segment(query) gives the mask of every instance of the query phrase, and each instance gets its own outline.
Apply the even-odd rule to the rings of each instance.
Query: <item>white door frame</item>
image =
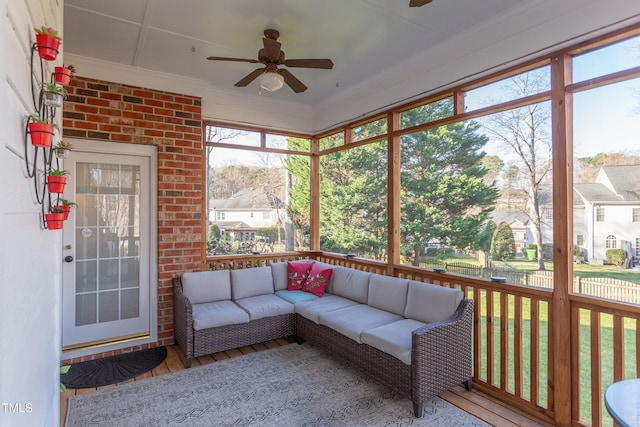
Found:
[[[150,240],[149,245],[149,280],[150,284],[149,295],[149,320],[150,330],[148,336],[126,340],[74,350],[61,351],[61,359],[68,359],[105,352],[112,351],[133,346],[157,342],[158,336],[158,317],[157,312],[158,302],[157,298],[158,282],[157,273],[158,269],[157,242],[157,147],[153,145],[132,144],[68,138],[63,138],[68,142],[72,143],[74,150],[91,153],[125,155],[136,155],[150,158],[149,172],[150,178],[149,186],[150,192],[149,196],[150,214],[148,219]],[[68,243],[63,241],[63,258],[70,253],[64,248]],[[64,283],[65,268],[62,268],[62,279]],[[63,316],[60,316],[61,328]],[[62,285],[60,290],[62,294]]]

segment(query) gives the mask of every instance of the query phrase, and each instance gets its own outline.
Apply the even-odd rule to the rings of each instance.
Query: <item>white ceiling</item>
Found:
[[[305,93],[295,94],[288,86],[268,97],[313,106],[401,63],[474,26],[481,26],[499,14],[503,14],[526,2],[522,0],[437,0],[420,8],[410,8],[407,0],[106,0],[64,0],[64,52],[146,70],[153,70],[209,82],[212,87],[254,96],[258,93],[257,80],[244,88],[235,88],[233,84],[261,64],[207,61],[206,56],[257,58],[257,52],[262,46],[263,31],[268,28],[278,29],[281,34],[279,39],[288,59],[307,58],[331,58],[335,64],[333,70],[290,68],[291,72],[309,87]]]

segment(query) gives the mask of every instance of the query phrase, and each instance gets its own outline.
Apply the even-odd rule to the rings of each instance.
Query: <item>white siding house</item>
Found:
[[[262,188],[256,189],[244,189],[238,192],[231,197],[226,199],[214,199],[210,201],[209,210],[209,219],[210,223],[244,223],[252,228],[259,228],[276,226],[279,221],[284,221],[284,206],[281,200],[274,196],[268,193]]]
[[[600,169],[595,183],[581,184],[575,184],[576,199],[574,203],[574,243],[581,248],[589,260],[605,260],[607,249],[622,248],[623,241],[632,243],[630,256],[640,257],[639,249],[640,237],[640,165],[629,166],[605,166]]]

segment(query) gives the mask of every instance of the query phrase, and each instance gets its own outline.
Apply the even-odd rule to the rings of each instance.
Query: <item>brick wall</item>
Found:
[[[69,94],[64,104],[63,123],[63,136],[84,139],[104,140],[124,143],[155,144],[158,148],[158,337],[158,343],[144,346],[137,346],[66,361],[70,363],[109,356],[158,345],[174,344],[173,328],[172,278],[187,270],[199,270],[201,266],[202,216],[202,193],[203,189],[202,168],[203,151],[202,136],[201,103],[200,98],[107,82],[74,76],[67,90]]]

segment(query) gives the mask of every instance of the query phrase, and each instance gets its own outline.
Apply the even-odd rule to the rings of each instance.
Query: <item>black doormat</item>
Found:
[[[67,374],[61,374],[61,382],[68,388],[74,389],[87,388],[94,388],[121,382],[133,378],[151,370],[163,362],[167,355],[167,351],[165,347],[156,347],[154,348],[118,355],[106,358],[82,362],[71,365]]]

